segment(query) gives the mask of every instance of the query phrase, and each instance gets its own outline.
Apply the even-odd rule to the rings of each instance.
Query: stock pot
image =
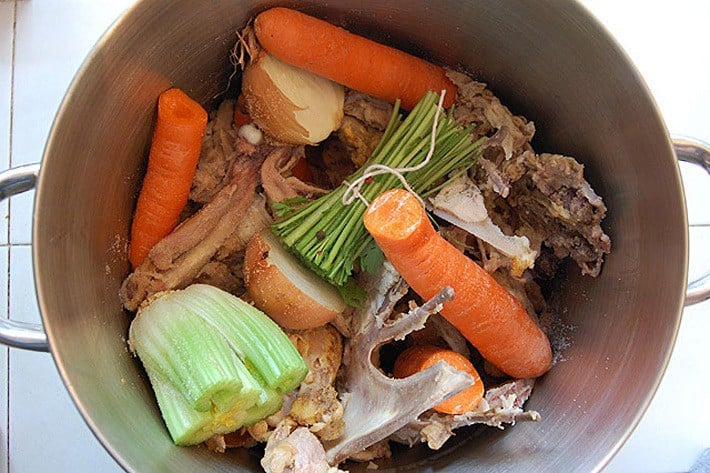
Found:
[[[572,267],[555,289],[555,299],[567,322],[577,327],[565,359],[540,381],[528,406],[543,413],[542,422],[519,424],[505,432],[464,430],[438,453],[419,447],[379,462],[380,469],[470,471],[474,465],[482,471],[595,471],[604,466],[640,419],[659,383],[673,347],[683,305],[708,298],[707,277],[691,284],[686,298],[687,260],[687,218],[676,158],[685,159],[710,169],[710,154],[702,145],[686,141],[671,142],[661,117],[640,77],[619,48],[578,4],[560,1],[418,1],[406,2],[289,2],[294,6],[381,41],[449,65],[461,66],[485,82],[515,111],[535,121],[538,131],[536,149],[573,155],[584,164],[587,177],[610,209],[605,226],[614,246],[599,279],[581,277]],[[51,352],[72,397],[89,426],[116,461],[128,471],[259,471],[258,459],[241,451],[218,456],[198,448],[173,447],[138,363],[126,352],[125,339],[130,318],[121,311],[117,288],[129,269],[125,250],[131,214],[143,172],[157,94],[175,84],[209,107],[225,86],[231,67],[227,59],[236,32],[251,16],[274,2],[223,0],[208,2],[145,0],[136,3],[106,34],[86,61],[65,97],[48,140],[42,165],[14,169],[0,175],[0,198],[37,186],[33,233],[34,270],[43,328],[2,321],[0,339],[10,345]]]

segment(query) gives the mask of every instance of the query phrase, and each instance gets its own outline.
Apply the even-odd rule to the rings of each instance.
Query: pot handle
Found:
[[[695,164],[703,168],[710,175],[710,145],[701,141],[684,137],[673,137],[673,146],[678,160]],[[710,299],[710,272],[707,272],[700,277],[689,282],[684,305],[689,306]]]
[[[45,352],[49,351],[48,341],[42,325],[19,322],[15,322],[8,319],[0,318],[0,344],[4,344],[9,346],[28,350]],[[0,201],[17,194],[33,189],[35,185],[40,169],[39,163],[30,165],[20,166],[0,172]]]

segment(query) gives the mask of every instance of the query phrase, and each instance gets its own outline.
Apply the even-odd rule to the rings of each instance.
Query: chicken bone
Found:
[[[470,412],[458,415],[441,414],[434,411],[428,411],[392,435],[390,440],[411,446],[420,442],[426,442],[431,449],[438,450],[450,437],[454,435],[453,431],[458,428],[475,424],[483,424],[502,429],[505,424],[514,424],[518,421],[540,421],[540,414],[535,411],[525,411],[522,406],[530,396],[534,383],[534,379],[517,379],[487,390],[483,399],[476,409]]]
[[[527,269],[533,267],[537,252],[531,249],[529,239],[525,236],[507,235],[492,221],[487,212],[482,194],[477,185],[467,175],[462,175],[448,183],[437,195],[430,199],[434,214],[454,225],[485,241],[507,256],[512,258],[511,274],[519,276]]]
[[[345,431],[341,437],[335,441],[325,443],[327,460],[334,465],[384,439],[408,423],[417,419],[420,414],[474,383],[471,376],[442,362],[406,378],[394,379],[387,376],[372,364],[373,351],[382,344],[394,339],[402,339],[409,333],[422,327],[429,316],[439,311],[442,304],[454,297],[453,289],[446,287],[430,300],[399,317],[391,318],[394,305],[406,293],[407,287],[389,263],[385,263],[376,277],[367,281],[368,304],[353,313],[353,337],[347,342],[344,359],[344,377],[343,390]]]

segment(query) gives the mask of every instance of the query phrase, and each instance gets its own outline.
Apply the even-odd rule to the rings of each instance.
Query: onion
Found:
[[[245,104],[250,117],[265,132],[281,142],[299,145],[314,145],[328,137],[330,133],[339,127],[343,117],[344,89],[341,85],[281,61],[261,50],[252,62],[247,65],[244,72],[242,88]]]
[[[298,330],[314,328],[328,323],[347,308],[337,289],[300,264],[296,257],[287,251],[276,236],[267,229],[253,236],[247,247],[244,260],[244,277],[246,288],[256,307],[263,311],[283,328]]]

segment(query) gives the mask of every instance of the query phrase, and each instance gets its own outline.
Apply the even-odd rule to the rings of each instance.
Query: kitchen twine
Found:
[[[360,192],[366,180],[384,174],[391,174],[397,177],[405,189],[415,196],[422,205],[425,206],[423,199],[414,191],[408,183],[403,175],[405,173],[419,170],[428,164],[434,153],[436,136],[439,116],[442,109],[446,90],[442,89],[432,127],[430,146],[427,154],[424,160],[415,166],[400,168],[394,168],[380,164],[373,164],[367,167],[363,175],[356,179],[351,183],[347,181],[342,181],[346,188],[341,200],[343,204],[348,205],[358,199],[368,208],[369,203]]]

